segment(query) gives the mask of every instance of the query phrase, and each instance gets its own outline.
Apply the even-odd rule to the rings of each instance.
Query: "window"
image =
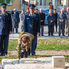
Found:
[[[12,0],[0,0],[0,4],[3,3],[7,3],[7,5],[12,5]]]
[[[59,0],[61,1],[61,5],[63,5],[64,1],[65,0]]]
[[[58,6],[63,6],[64,0],[58,0]]]

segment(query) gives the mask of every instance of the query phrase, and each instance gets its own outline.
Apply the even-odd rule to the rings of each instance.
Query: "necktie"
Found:
[[[5,16],[5,13],[3,13],[3,16]]]
[[[33,17],[33,14],[30,15]]]

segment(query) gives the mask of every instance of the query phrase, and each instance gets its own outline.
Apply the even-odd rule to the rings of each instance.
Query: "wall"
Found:
[[[50,0],[46,0],[46,5],[49,5]]]
[[[7,10],[13,10],[15,7],[17,10],[21,10],[21,0],[13,0],[12,5],[8,5],[7,8]]]

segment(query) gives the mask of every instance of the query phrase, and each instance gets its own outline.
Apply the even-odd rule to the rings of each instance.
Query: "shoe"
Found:
[[[55,35],[50,35],[53,36]]]
[[[37,56],[34,54],[32,54],[32,56]]]
[[[63,36],[65,36],[64,34]]]
[[[3,56],[6,56],[8,54],[3,54]]]
[[[60,37],[60,34],[59,35]]]
[[[0,56],[2,56],[2,53],[0,53]]]
[[[44,36],[43,34],[42,36]]]

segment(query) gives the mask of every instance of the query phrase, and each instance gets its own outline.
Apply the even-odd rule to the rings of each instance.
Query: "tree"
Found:
[[[0,0],[0,3],[8,3],[12,2],[12,0]]]

